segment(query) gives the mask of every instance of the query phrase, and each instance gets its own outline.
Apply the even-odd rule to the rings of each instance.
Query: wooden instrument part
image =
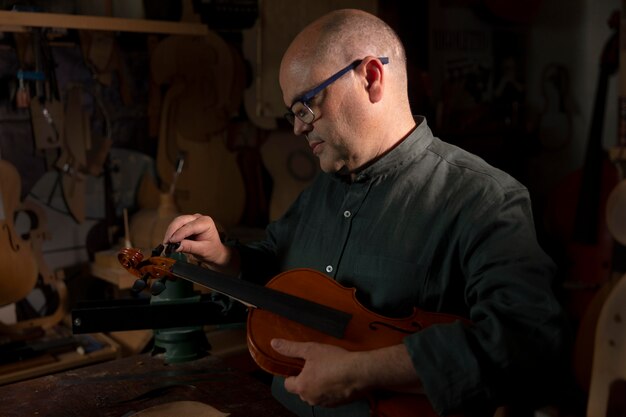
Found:
[[[575,217],[576,223],[573,230],[574,244],[568,248],[572,261],[571,276],[578,280],[584,280],[597,284],[597,288],[584,292],[578,291],[579,296],[575,298],[571,297],[570,305],[583,305],[577,312],[581,313],[572,355],[573,374],[578,385],[585,391],[589,390],[598,318],[605,302],[620,275],[613,272],[613,257],[616,252],[617,247],[609,228],[610,208],[609,203],[610,195],[618,181],[618,170],[605,154],[601,144],[604,110],[609,78],[617,69],[619,52],[618,46],[619,16],[615,11],[608,21],[613,31],[606,43],[601,56],[599,77],[595,100],[585,165],[582,173],[577,173],[580,186],[578,210]],[[567,185],[571,189],[571,180]],[[557,214],[563,217],[564,212]]]
[[[311,183],[319,171],[319,165],[315,157],[310,150],[306,141],[296,137],[292,131],[281,131],[277,130],[270,133],[260,150],[263,162],[273,180],[273,185],[269,207],[269,214],[270,220],[275,220],[282,216],[287,209],[301,192]]]
[[[614,188],[611,192],[607,200],[606,209],[607,226],[612,236],[622,245],[626,246],[626,179],[622,179]]]
[[[338,346],[350,351],[371,350],[399,344],[408,335],[419,331],[433,324],[457,321],[460,317],[437,313],[428,313],[416,308],[411,316],[400,318],[391,318],[380,315],[368,310],[356,299],[356,289],[344,287],[321,272],[310,269],[297,269],[281,273],[267,283],[266,287],[340,310],[352,316],[343,338],[339,339],[312,329],[306,329],[300,324],[279,316],[272,312],[259,309],[251,309],[247,319],[248,331],[248,346],[253,357],[262,369],[273,374],[285,376],[296,375],[301,372],[303,363],[301,359],[289,358],[279,355],[271,348],[270,340],[277,337],[300,342],[313,341]]]
[[[181,151],[188,155],[188,161],[178,180],[175,200],[180,210],[186,213],[209,213],[216,221],[225,226],[230,227],[239,224],[245,205],[245,188],[235,153],[231,152],[226,145],[226,138],[224,134],[216,134],[209,142],[200,142],[188,140],[176,133],[175,139]]]
[[[18,234],[14,225],[15,243],[19,244],[21,254],[16,258],[10,256],[10,260],[6,259],[0,263],[0,279],[8,279],[0,283],[0,305],[23,300],[32,290],[41,286],[50,286],[54,291],[58,300],[54,311],[44,316],[25,319],[9,325],[0,323],[0,333],[7,334],[19,334],[27,330],[35,328],[50,328],[58,324],[67,315],[67,289],[62,278],[54,273],[49,266],[43,256],[42,247],[43,241],[50,239],[46,215],[42,207],[30,200],[26,200],[15,209],[13,215],[26,214],[30,221],[29,231]],[[3,164],[9,164],[0,160],[0,181],[8,179],[19,188],[19,177],[10,178],[12,174],[8,175],[9,171],[5,170]],[[6,268],[13,265],[16,271],[7,273]],[[5,250],[1,256],[10,255],[7,248],[1,248]],[[7,231],[3,224],[2,231]],[[36,279],[41,276],[41,280]]]
[[[85,201],[85,190],[86,182],[85,173],[87,162],[87,139],[85,132],[89,131],[89,126],[84,126],[87,121],[82,106],[82,88],[71,88],[68,93],[66,106],[67,124],[62,145],[62,152],[55,164],[60,171],[62,178],[61,182],[64,199],[70,213],[78,223],[84,223],[86,214]]]
[[[35,258],[36,258],[39,271],[39,277],[40,275],[44,284],[51,284],[57,280],[56,276],[52,271],[43,257],[42,246],[44,240],[49,240],[51,236],[48,229],[46,214],[42,208],[31,200],[27,200],[22,203],[22,211],[26,213],[29,217],[31,222],[31,228],[28,234]]]
[[[175,201],[175,190],[173,186],[181,172],[175,164],[170,165],[169,154],[167,149],[170,125],[171,103],[183,92],[182,85],[174,84],[168,89],[162,104],[159,133],[159,138],[157,156],[157,165],[164,167],[171,166],[171,170],[164,179],[170,179],[166,183],[170,189],[168,193],[158,190],[151,178],[144,176],[141,183],[139,200],[143,202],[142,209],[133,215],[130,224],[130,234],[136,246],[145,249],[152,248],[160,243],[164,232],[173,218],[180,214],[179,210]],[[172,172],[176,174],[172,177]]]
[[[178,415],[181,416],[208,417],[227,417],[229,414],[221,412],[215,408],[207,404],[195,401],[174,401],[153,406],[129,415],[128,417],[169,417]]]
[[[130,235],[135,246],[144,249],[152,248],[161,243],[164,234],[171,221],[180,214],[173,199],[173,195],[168,193],[159,193],[160,203],[156,209],[150,208],[141,209],[133,215],[130,224]]]
[[[56,89],[56,76],[54,72],[54,65],[47,41],[40,29],[33,29],[30,35],[30,51],[35,69],[43,78],[35,81],[35,97],[30,100],[31,121],[36,148],[40,150],[58,148],[61,144],[64,134],[64,123],[65,119],[63,103],[61,102]],[[30,66],[26,59],[20,61],[22,65]],[[22,56],[26,56],[26,53],[17,53]],[[17,47],[24,48],[23,44]]]
[[[31,244],[20,236],[15,230],[14,217],[21,205],[20,201],[21,183],[20,175],[14,166],[5,160],[0,160],[0,305],[4,305],[21,300],[34,288],[38,275],[37,262]]]
[[[610,21],[613,31],[602,51],[584,165],[581,169],[572,173],[565,178],[553,192],[546,216],[548,230],[563,242],[566,253],[564,264],[567,276],[563,286],[567,289],[565,307],[575,321],[580,321],[598,289],[610,279],[613,251],[613,239],[606,226],[606,201],[617,180],[617,172],[613,164],[609,161],[602,144],[602,136],[609,78],[617,70],[618,36],[614,15]]]
[[[31,121],[35,140],[36,148],[40,150],[55,148],[60,147],[64,133],[64,122],[65,118],[63,105],[60,101],[53,99],[41,101],[37,98],[30,100]]]
[[[237,224],[242,216],[245,203],[245,189],[243,179],[238,167],[236,154],[226,147],[226,129],[232,115],[237,111],[241,101],[243,82],[238,79],[244,75],[238,68],[243,66],[243,62],[220,36],[210,31],[206,36],[193,38],[172,36],[161,41],[152,51],[151,66],[152,80],[159,85],[169,85],[162,107],[157,155],[157,170],[164,185],[169,187],[168,178],[172,171],[178,154],[182,152],[186,155],[185,169],[178,179],[175,201],[181,212],[198,212],[209,213],[222,224],[229,226]]]
[[[29,329],[40,328],[46,329],[54,327],[56,325],[68,315],[68,292],[65,283],[62,279],[57,279],[52,283],[52,287],[55,289],[58,300],[56,309],[50,314],[43,316],[20,321],[10,325],[4,325],[0,324],[0,333],[20,334]]]
[[[151,64],[152,77],[157,84],[173,84],[177,78],[185,83],[185,94],[179,98],[177,105],[180,109],[172,122],[179,133],[190,140],[201,141],[209,140],[210,135],[224,130],[227,126],[231,116],[239,108],[243,86],[238,78],[244,75],[235,68],[243,66],[242,62],[225,41],[214,32],[209,32],[206,36],[198,37],[171,36],[161,41],[154,49]]]
[[[146,260],[138,249],[126,248],[119,251],[118,259],[124,268],[136,276],[160,279],[186,279],[237,299],[250,307],[247,323],[247,342],[252,357],[261,368],[275,375],[297,375],[302,369],[304,363],[301,359],[282,356],[271,348],[270,341],[274,338],[282,338],[295,341],[312,341],[338,346],[351,351],[373,350],[402,343],[404,337],[436,323],[450,323],[464,319],[456,316],[422,311],[416,308],[411,316],[402,318],[389,318],[367,310],[356,298],[356,290],[344,287],[322,273],[311,269],[296,269],[284,272],[275,277],[265,286],[260,286],[196,266],[185,264],[168,257],[154,256]],[[370,399],[371,415],[376,416],[413,416],[432,417],[437,416],[425,395],[373,392]],[[300,307],[299,302],[306,307],[298,311],[303,315],[309,314],[308,307],[317,308],[323,317],[321,327],[317,328],[302,324],[303,320],[294,310]],[[347,325],[337,327],[326,318],[335,316]]]
[[[620,18],[620,26],[622,29],[619,48],[619,63],[618,82],[619,86],[618,109],[618,145],[609,151],[611,160],[616,166],[618,170],[620,181],[612,191],[607,201],[607,211],[606,215],[608,228],[613,237],[622,245],[626,247],[626,36],[624,36],[624,31],[626,27],[626,1],[622,0],[622,8]]]

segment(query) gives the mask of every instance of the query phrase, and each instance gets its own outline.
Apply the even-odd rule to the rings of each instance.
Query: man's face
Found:
[[[351,111],[354,104],[349,101],[350,89],[354,81],[352,71],[348,71],[334,82],[311,97],[307,93],[321,84],[340,69],[323,65],[305,66],[298,60],[285,59],[281,65],[280,76],[280,83],[283,93],[283,97],[288,109],[292,109],[297,113],[294,119],[294,133],[299,136],[304,134],[313,153],[319,158],[321,169],[325,172],[337,172],[344,168],[351,170],[351,162],[358,150],[355,139],[355,126],[351,126]],[[313,112],[313,120],[309,123],[303,122],[298,116],[303,109],[302,104],[306,106],[303,110]],[[303,97],[304,94],[306,101],[293,106],[295,101]]]

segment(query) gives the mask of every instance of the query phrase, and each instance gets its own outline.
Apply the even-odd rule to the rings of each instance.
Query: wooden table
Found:
[[[154,357],[149,354],[142,354],[0,387],[0,416],[7,417],[37,416],[46,417],[97,417],[101,416],[122,417],[159,404],[177,401],[198,401],[208,404],[233,417],[276,416],[293,416],[272,397],[269,385],[261,380],[231,366],[225,360],[211,356],[188,362],[166,365],[158,355]]]

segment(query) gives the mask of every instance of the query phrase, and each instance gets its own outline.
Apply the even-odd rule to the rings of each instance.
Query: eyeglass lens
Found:
[[[295,124],[295,119],[296,117],[305,123],[309,124],[313,122],[315,118],[313,111],[303,102],[297,102],[292,106],[291,111],[285,114],[285,118],[293,125]]]

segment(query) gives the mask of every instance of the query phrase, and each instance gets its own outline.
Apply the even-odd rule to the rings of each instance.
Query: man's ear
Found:
[[[365,73],[366,87],[370,97],[370,101],[373,103],[379,102],[382,98],[384,89],[384,73],[385,75],[384,67],[381,61],[375,57],[370,56],[363,59],[363,70]]]

